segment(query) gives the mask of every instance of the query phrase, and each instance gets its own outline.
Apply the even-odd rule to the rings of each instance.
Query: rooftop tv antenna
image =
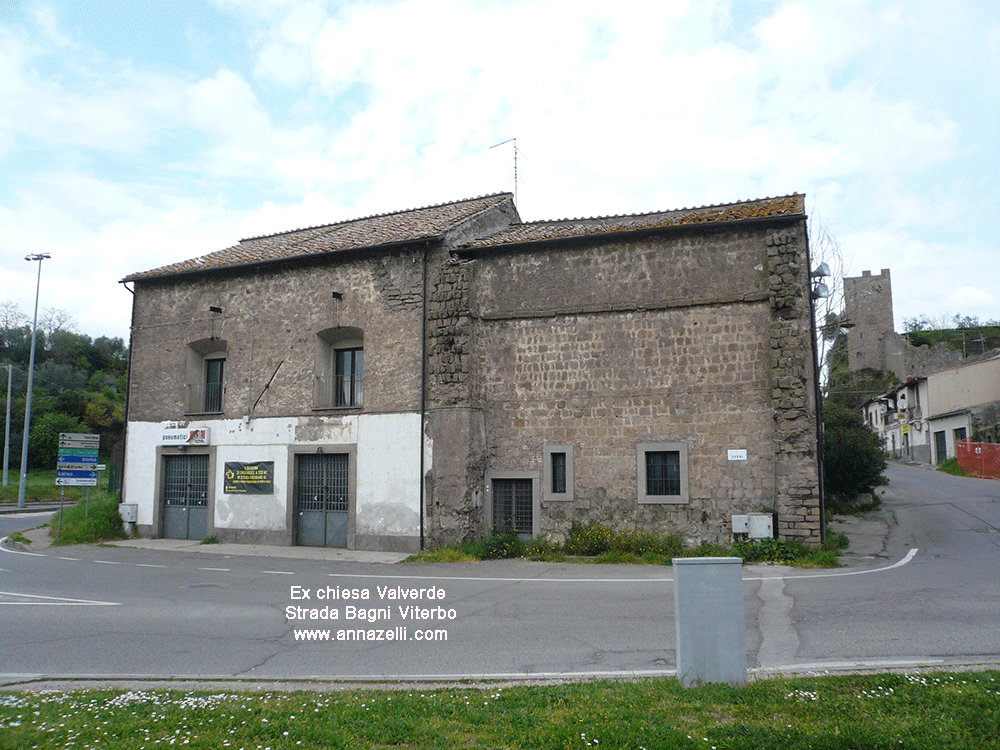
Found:
[[[513,143],[514,180],[514,188],[515,206],[517,203],[517,161],[519,153],[516,144],[516,137],[514,137],[493,145],[489,148],[492,149],[509,143]]]

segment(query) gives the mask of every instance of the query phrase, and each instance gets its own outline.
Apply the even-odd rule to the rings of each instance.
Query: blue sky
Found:
[[[880,2],[876,0],[574,2],[327,2],[307,0],[174,0],[169,2],[0,0],[0,299],[33,309],[35,265],[22,260],[27,253],[50,252],[43,269],[41,306],[68,310],[84,334],[128,337],[131,296],[116,282],[129,273],[221,249],[244,237],[513,189],[513,145],[490,146],[517,137],[519,210],[525,220],[644,212],[803,192],[814,227],[814,255],[828,251],[821,234],[836,238],[846,275],[891,268],[897,330],[907,317],[961,314],[1000,319],[1000,9],[990,0]]]

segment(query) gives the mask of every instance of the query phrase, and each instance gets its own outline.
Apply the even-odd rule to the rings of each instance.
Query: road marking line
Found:
[[[67,557],[63,557],[61,556],[57,558],[61,560],[74,561],[78,561],[81,559],[79,558]]]
[[[907,564],[914,558],[918,551],[918,548],[911,548],[906,556],[894,564],[870,570],[848,571],[837,573],[821,573],[809,575],[790,575],[753,578],[748,580],[765,580],[766,578],[777,577],[788,579],[800,579],[834,577],[843,577],[870,574],[889,571],[903,566]]]
[[[120,606],[119,602],[111,602],[40,595],[34,595],[14,592],[0,591],[0,596],[10,596],[29,599],[50,600],[48,601],[27,602],[9,601],[0,601],[0,604],[19,605],[33,605],[66,606],[78,605],[91,606]]]
[[[275,571],[265,570],[260,572],[264,574],[285,575],[293,575],[293,572],[285,571]]]
[[[137,567],[158,568],[164,568],[168,567],[166,565],[152,564],[136,564]]]
[[[231,570],[228,568],[223,568],[205,567],[201,567],[197,570],[209,571],[224,572],[228,572]]]
[[[394,580],[446,580],[496,582],[529,583],[535,582],[544,583],[662,583],[675,581],[672,577],[650,578],[555,578],[535,577],[531,578],[455,576],[427,575],[420,576],[402,575],[328,573],[328,577],[385,579]],[[776,578],[785,579],[803,579],[865,575],[889,571],[907,565],[918,553],[918,548],[912,548],[904,558],[890,565],[867,570],[804,574],[805,575],[745,576],[744,581],[768,580]]]
[[[6,547],[4,543],[8,541],[9,537],[0,538],[0,550],[13,554],[17,554],[31,556],[41,557],[46,555],[38,553],[34,553],[18,550],[11,549]]]
[[[110,565],[118,565],[123,564],[120,562],[100,560],[93,560],[94,563]]]

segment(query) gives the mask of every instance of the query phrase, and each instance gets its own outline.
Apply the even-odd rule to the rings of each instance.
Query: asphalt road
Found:
[[[86,546],[48,549],[44,555],[0,551],[0,685],[24,680],[26,675],[145,675],[255,679],[367,679],[668,674],[675,668],[672,569],[663,567],[548,564],[519,561],[441,565],[383,565]],[[855,561],[850,569],[811,572],[766,565],[743,568],[748,664],[759,669],[835,669],[919,664],[1000,663],[1000,482],[955,478],[918,468],[893,465],[882,516],[895,523],[874,554]],[[397,639],[367,642],[299,640],[295,633],[302,631],[378,630]],[[289,606],[321,610],[326,606],[338,612],[339,620],[291,620]],[[386,597],[398,590],[424,590],[421,599]],[[345,589],[370,595],[367,600],[341,598]],[[318,599],[319,592],[342,595],[337,599]]]

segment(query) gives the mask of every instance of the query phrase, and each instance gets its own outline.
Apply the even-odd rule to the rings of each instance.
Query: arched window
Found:
[[[364,358],[363,332],[360,328],[350,327],[336,327],[317,332],[317,378],[316,403],[319,408],[351,408],[361,407],[363,402]]]

